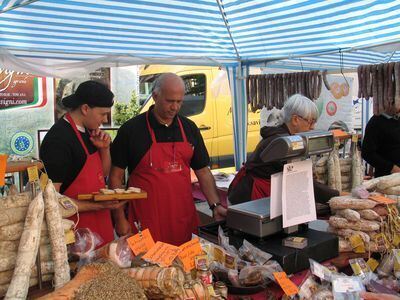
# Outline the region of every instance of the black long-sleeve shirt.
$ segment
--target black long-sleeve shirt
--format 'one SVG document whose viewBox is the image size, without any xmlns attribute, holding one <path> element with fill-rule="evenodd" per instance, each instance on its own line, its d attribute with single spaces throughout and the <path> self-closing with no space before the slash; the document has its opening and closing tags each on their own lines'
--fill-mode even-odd
<svg viewBox="0 0 400 300">
<path fill-rule="evenodd" d="M 394 165 L 400 166 L 400 121 L 384 114 L 379 116 L 373 116 L 369 121 L 366 127 L 365 134 L 362 145 L 362 158 L 375 168 L 375 177 L 389 175 Z"/>
</svg>

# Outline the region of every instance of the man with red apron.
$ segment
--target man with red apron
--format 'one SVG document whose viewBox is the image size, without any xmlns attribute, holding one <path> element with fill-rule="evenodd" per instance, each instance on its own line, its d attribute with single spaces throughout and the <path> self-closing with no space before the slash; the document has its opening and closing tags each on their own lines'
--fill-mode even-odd
<svg viewBox="0 0 400 300">
<path fill-rule="evenodd" d="M 44 163 L 50 179 L 54 182 L 55 187 L 63 194 L 73 199 L 78 208 L 79 216 L 75 215 L 69 219 L 77 223 L 77 228 L 88 228 L 93 232 L 99 235 L 102 241 L 101 245 L 114 239 L 113 227 L 111 219 L 110 208 L 115 208 L 119 206 L 116 202 L 98 203 L 91 201 L 77 201 L 78 194 L 89 194 L 105 187 L 105 177 L 108 173 L 110 168 L 110 157 L 109 148 L 111 140 L 109 135 L 103 132 L 99 128 L 102 123 L 107 121 L 107 116 L 113 103 L 113 94 L 108 88 L 99 82 L 87 81 L 79 85 L 75 93 L 63 99 L 63 105 L 71 110 L 52 127 L 46 135 L 40 149 L 40 156 Z"/>
<path fill-rule="evenodd" d="M 154 240 L 179 245 L 191 239 L 192 233 L 197 232 L 198 220 L 192 194 L 190 168 L 192 168 L 197 176 L 204 194 L 207 198 L 216 219 L 222 219 L 227 211 L 220 205 L 214 179 L 208 167 L 209 159 L 203 140 L 197 127 L 193 122 L 182 116 L 177 115 L 183 101 L 184 93 L 184 83 L 180 77 L 168 72 L 157 79 L 154 86 L 153 97 L 155 104 L 149 111 L 130 120 L 121 127 L 113 143 L 111 151 L 113 164 L 110 176 L 110 182 L 111 188 L 121 187 L 123 176 L 127 166 L 130 173 L 128 185 L 140 188 L 147 192 L 147 199 L 141 199 L 129 202 L 128 213 L 128 221 L 122 209 L 115 216 L 117 234 L 125 234 L 132 231 L 135 222 L 140 222 L 142 229 L 149 228 Z"/>
</svg>

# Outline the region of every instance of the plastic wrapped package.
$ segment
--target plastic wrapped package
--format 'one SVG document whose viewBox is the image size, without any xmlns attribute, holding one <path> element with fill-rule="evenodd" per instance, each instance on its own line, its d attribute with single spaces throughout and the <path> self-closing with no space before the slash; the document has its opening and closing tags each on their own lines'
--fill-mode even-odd
<svg viewBox="0 0 400 300">
<path fill-rule="evenodd" d="M 229 244 L 229 237 L 225 236 L 225 235 L 220 225 L 218 228 L 218 237 L 219 245 L 225 249 L 225 251 L 232 255 L 236 255 L 235 256 L 238 254 L 238 250 L 232 245 Z"/>
<path fill-rule="evenodd" d="M 261 250 L 254 246 L 246 240 L 244 238 L 243 243 L 243 244 L 239 249 L 239 256 L 244 260 L 252 262 L 256 262 L 257 264 L 262 265 L 264 264 L 272 258 L 272 255 L 268 253 Z"/>
<path fill-rule="evenodd" d="M 270 280 L 275 281 L 275 277 L 273 275 L 274 272 L 283 272 L 283 270 L 279 263 L 277 261 L 273 260 L 269 260 L 266 264 L 262 266 L 264 271 L 265 276 L 267 276 Z"/>
<path fill-rule="evenodd" d="M 335 300 L 356 300 L 360 299 L 359 293 L 365 290 L 363 283 L 360 277 L 355 276 L 351 276 L 333 275 L 332 278 L 332 289 L 333 295 Z"/>
<path fill-rule="evenodd" d="M 127 235 L 111 242 L 96 250 L 95 249 L 94 259 L 98 259 L 101 258 L 110 260 L 117 264 L 121 268 L 126 268 L 130 267 L 133 259 L 134 255 L 128 244 L 127 239 Z"/>
<path fill-rule="evenodd" d="M 265 280 L 263 274 L 263 270 L 262 266 L 248 266 L 241 270 L 239 274 L 239 283 L 243 286 L 256 286 L 261 285 L 265 283 Z"/>
<path fill-rule="evenodd" d="M 334 298 L 333 293 L 331 290 L 331 289 L 324 287 L 319 289 L 313 294 L 311 299 L 314 300 L 333 300 Z"/>
<path fill-rule="evenodd" d="M 70 245 L 69 245 L 68 249 L 69 253 L 75 255 L 79 257 L 79 265 L 81 266 L 92 262 L 95 258 L 95 251 L 96 247 L 102 243 L 103 241 L 100 236 L 96 233 L 92 232 L 89 228 L 80 228 L 75 231 L 75 243 Z"/>
<path fill-rule="evenodd" d="M 397 295 L 397 293 L 393 290 L 381 284 L 375 280 L 370 280 L 368 284 L 366 286 L 369 291 L 375 293 L 381 293 L 386 294 Z"/>
<path fill-rule="evenodd" d="M 385 277 L 375 281 L 377 281 L 377 282 L 391 290 L 392 290 L 398 293 L 400 292 L 400 283 L 398 279 L 397 281 L 397 278 L 390 276 L 389 277 Z"/>
<path fill-rule="evenodd" d="M 387 276 L 391 275 L 394 267 L 395 257 L 393 253 L 388 253 L 382 258 L 381 262 L 378 267 L 377 270 L 378 275 L 383 276 Z"/>
<path fill-rule="evenodd" d="M 362 278 L 363 279 L 365 279 L 370 272 L 371 274 L 371 270 L 370 268 L 363 258 L 356 258 L 354 259 L 350 259 L 349 262 L 355 276 L 358 276 Z"/>
<path fill-rule="evenodd" d="M 326 281 L 331 282 L 332 275 L 332 271 L 330 270 L 325 266 L 321 264 L 320 264 L 312 259 L 309 259 L 311 273 L 321 279 L 321 281 Z"/>
<path fill-rule="evenodd" d="M 210 264 L 209 268 L 213 275 L 217 281 L 230 282 L 229 278 L 228 277 L 228 272 L 229 270 L 222 264 L 215 261 L 212 261 Z"/>
<path fill-rule="evenodd" d="M 305 278 L 305 279 L 301 284 L 299 287 L 299 291 L 298 293 L 300 300 L 302 300 L 311 299 L 313 294 L 319 289 L 320 285 L 314 280 L 312 276 L 309 276 Z"/>
</svg>

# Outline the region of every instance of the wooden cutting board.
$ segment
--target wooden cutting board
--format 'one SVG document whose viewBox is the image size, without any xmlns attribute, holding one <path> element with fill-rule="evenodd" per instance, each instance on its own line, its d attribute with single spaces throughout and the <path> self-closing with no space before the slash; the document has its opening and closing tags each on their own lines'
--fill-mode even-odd
<svg viewBox="0 0 400 300">
<path fill-rule="evenodd" d="M 131 192 L 133 193 L 128 193 L 116 194 L 118 193 L 112 194 L 104 194 L 98 193 L 86 194 L 82 194 L 78 195 L 78 200 L 84 200 L 105 201 L 126 200 L 144 199 L 147 198 L 147 192 L 143 191 L 139 193 Z"/>
</svg>

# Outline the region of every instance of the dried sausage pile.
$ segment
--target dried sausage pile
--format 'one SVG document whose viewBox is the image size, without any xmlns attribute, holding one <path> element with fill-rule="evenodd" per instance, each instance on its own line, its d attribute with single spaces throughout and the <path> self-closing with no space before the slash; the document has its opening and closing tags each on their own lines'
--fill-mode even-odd
<svg viewBox="0 0 400 300">
<path fill-rule="evenodd" d="M 368 99 L 372 97 L 373 99 L 373 111 L 376 116 L 384 112 L 389 112 L 400 109 L 400 62 L 392 62 L 388 63 L 375 65 L 362 65 L 357 68 L 359 85 L 358 97 Z"/>
<path fill-rule="evenodd" d="M 247 98 L 253 112 L 265 106 L 268 110 L 274 107 L 281 109 L 284 103 L 291 95 L 299 93 L 315 101 L 320 96 L 322 85 L 322 76 L 319 71 L 311 71 L 309 72 L 290 73 L 280 74 L 254 75 L 248 76 L 246 82 Z"/>
</svg>

